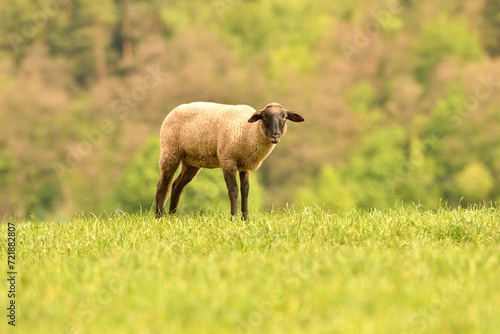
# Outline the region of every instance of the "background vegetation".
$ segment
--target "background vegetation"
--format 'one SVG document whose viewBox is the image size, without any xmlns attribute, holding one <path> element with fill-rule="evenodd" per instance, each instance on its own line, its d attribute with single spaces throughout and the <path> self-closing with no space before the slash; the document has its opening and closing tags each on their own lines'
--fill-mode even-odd
<svg viewBox="0 0 500 334">
<path fill-rule="evenodd" d="M 500 61 L 499 0 L 458 1 L 430 0 L 373 1 L 233 0 L 148 1 L 136 0 L 51 0 L 39 2 L 24 0 L 0 2 L 0 179 L 0 216 L 4 218 L 37 216 L 44 219 L 66 220 L 76 212 L 110 209 L 134 211 L 150 207 L 154 198 L 158 152 L 153 144 L 164 116 L 174 107 L 184 102 L 203 101 L 251 105 L 257 109 L 274 100 L 303 115 L 307 123 L 291 125 L 288 135 L 259 170 L 259 184 L 253 180 L 252 191 L 258 189 L 254 207 L 278 206 L 295 201 L 342 209 L 392 206 L 397 202 L 419 202 L 435 208 L 442 201 L 467 204 L 500 200 Z M 213 171 L 195 179 L 181 202 L 184 210 L 207 210 L 225 196 L 219 172 Z"/>
</svg>

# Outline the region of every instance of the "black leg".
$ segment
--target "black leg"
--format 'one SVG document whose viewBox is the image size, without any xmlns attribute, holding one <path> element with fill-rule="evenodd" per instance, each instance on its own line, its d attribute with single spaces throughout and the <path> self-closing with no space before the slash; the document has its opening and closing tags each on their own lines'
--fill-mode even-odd
<svg viewBox="0 0 500 334">
<path fill-rule="evenodd" d="M 161 174 L 160 179 L 157 185 L 157 190 L 155 199 L 156 201 L 156 218 L 160 218 L 163 214 L 163 209 L 172 181 L 174 175 L 178 167 L 179 163 L 178 161 L 168 161 L 167 159 L 163 159 L 160 163 L 160 172 Z"/>
<path fill-rule="evenodd" d="M 248 197 L 250 185 L 249 182 L 250 171 L 240 171 L 240 177 L 241 197 L 242 195 L 241 202 L 241 208 L 244 220 L 248 220 Z"/>
<path fill-rule="evenodd" d="M 228 191 L 228 195 L 230 200 L 231 208 L 231 216 L 233 217 L 236 215 L 237 211 L 238 188 L 238 183 L 237 185 L 236 177 L 237 171 L 235 170 L 223 170 L 224 177 Z"/>
<path fill-rule="evenodd" d="M 179 203 L 180 197 L 185 186 L 199 173 L 200 169 L 199 167 L 195 167 L 183 162 L 182 162 L 181 166 L 181 170 L 178 176 L 174 182 L 172 188 L 172 193 L 171 195 L 169 213 L 172 214 L 176 214 Z"/>
<path fill-rule="evenodd" d="M 159 218 L 163 216 L 163 210 L 170 186 L 172 182 L 173 175 L 169 175 L 166 173 L 161 175 L 161 177 L 157 185 L 157 190 L 155 199 L 156 201 L 156 218 Z"/>
</svg>

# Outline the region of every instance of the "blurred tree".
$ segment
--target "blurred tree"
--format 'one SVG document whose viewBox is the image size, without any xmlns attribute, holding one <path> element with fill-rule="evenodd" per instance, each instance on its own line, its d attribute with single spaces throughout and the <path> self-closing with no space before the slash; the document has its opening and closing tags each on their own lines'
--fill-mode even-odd
<svg viewBox="0 0 500 334">
<path fill-rule="evenodd" d="M 68 125 L 71 116 L 63 111 L 69 108 L 69 101 L 68 92 L 64 89 L 71 84 L 71 79 L 58 71 L 65 73 L 68 66 L 67 62 L 60 60 L 54 60 L 49 57 L 47 47 L 41 44 L 35 44 L 28 49 L 26 60 L 19 69 L 7 71 L 16 75 L 12 77 L 0 88 L 0 114 L 2 121 L 5 125 L 0 133 L 0 141 L 5 145 L 9 152 L 10 166 L 15 168 L 9 179 L 14 179 L 14 185 L 11 181 L 4 191 L 9 194 L 10 202 L 15 204 L 15 215 L 21 219 L 33 213 L 44 214 L 54 209 L 60 198 L 60 189 L 58 188 L 57 175 L 53 172 L 51 163 L 64 148 L 66 144 L 66 140 L 71 137 L 72 128 Z"/>
<path fill-rule="evenodd" d="M 9 212 L 12 212 L 12 208 L 14 207 L 16 199 L 9 195 L 10 191 L 16 184 L 16 171 L 17 169 L 15 157 L 13 155 L 8 149 L 7 145 L 4 141 L 0 141 L 0 186 L 3 190 L 0 194 L 0 220 L 3 220 L 5 218 L 9 219 Z M 4 217 L 5 214 L 8 217 Z"/>
<path fill-rule="evenodd" d="M 78 56 L 85 61 L 92 60 L 94 64 L 92 71 L 91 69 L 80 66 L 80 73 L 84 78 L 84 80 L 96 80 L 98 84 L 102 84 L 106 83 L 107 77 L 107 50 L 110 44 L 112 27 L 118 22 L 117 10 L 116 3 L 112 0 L 99 1 L 95 0 L 79 0 L 75 3 L 74 10 L 75 16 L 72 22 L 75 34 L 74 37 L 81 43 L 78 52 Z M 94 78 L 88 78 L 89 73 L 95 74 Z"/>
<path fill-rule="evenodd" d="M 118 203 L 118 207 L 128 212 L 136 212 L 142 209 L 149 210 L 154 203 L 154 196 L 156 185 L 159 179 L 159 171 L 156 163 L 159 159 L 159 140 L 156 138 L 150 138 L 144 145 L 131 162 L 124 174 L 118 181 L 114 189 L 114 197 Z"/>
<path fill-rule="evenodd" d="M 414 135 L 409 139 L 406 162 L 398 168 L 394 183 L 398 198 L 408 203 L 418 203 L 426 205 L 428 207 L 437 207 L 442 199 L 442 193 L 436 179 L 439 174 L 439 167 L 436 163 L 434 157 L 426 154 L 422 141 Z"/>
<path fill-rule="evenodd" d="M 404 154 L 407 144 L 404 133 L 401 128 L 394 127 L 374 132 L 366 136 L 361 144 L 353 153 L 348 162 L 335 168 L 327 165 L 322 168 L 319 175 L 313 179 L 308 186 L 298 191 L 297 196 L 298 200 L 308 204 L 314 203 L 332 208 L 347 209 L 354 206 L 365 208 L 385 208 L 396 204 L 398 200 L 409 203 L 420 203 L 433 207 L 439 205 L 440 195 L 439 189 L 435 183 L 435 167 L 431 159 L 425 158 L 421 143 L 416 139 L 412 139 L 409 144 L 409 155 Z"/>
<path fill-rule="evenodd" d="M 359 147 L 354 151 L 347 164 L 342 167 L 342 172 L 351 190 L 357 205 L 364 208 L 374 207 L 381 208 L 387 207 L 395 205 L 398 198 L 396 191 L 396 184 L 400 168 L 406 165 L 405 154 L 406 137 L 403 130 L 398 127 L 393 127 L 379 130 L 366 135 Z"/>
<path fill-rule="evenodd" d="M 480 162 L 471 162 L 460 172 L 455 177 L 455 181 L 457 188 L 458 195 L 463 196 L 466 203 L 476 203 L 482 201 L 486 201 L 489 199 L 489 195 L 494 186 L 494 182 L 490 170 Z"/>
<path fill-rule="evenodd" d="M 499 138 L 498 133 L 498 122 L 493 122 L 494 108 L 486 107 L 487 99 L 481 102 L 476 94 L 478 83 L 472 86 L 472 93 L 467 93 L 466 83 L 456 80 L 448 83 L 443 96 L 437 100 L 429 116 L 428 121 L 424 122 L 422 134 L 424 148 L 427 155 L 436 164 L 436 182 L 441 191 L 442 195 L 451 204 L 457 204 L 463 196 L 457 190 L 457 175 L 464 173 L 464 166 L 468 166 L 471 162 L 476 161 L 487 168 L 494 168 L 494 149 Z M 467 196 L 471 198 L 478 198 L 473 196 Z M 487 196 L 482 199 L 488 200 Z"/>
<path fill-rule="evenodd" d="M 481 46 L 480 39 L 468 25 L 468 23 L 462 20 L 452 18 L 445 14 L 440 14 L 434 19 L 423 25 L 421 35 L 415 45 L 415 52 L 420 58 L 420 64 L 417 70 L 417 74 L 420 79 L 425 82 L 432 71 L 439 62 L 448 57 L 454 57 L 463 62 L 467 62 L 481 59 L 484 53 Z"/>
<path fill-rule="evenodd" d="M 120 11 L 121 23 L 120 22 L 121 30 L 120 28 L 121 35 L 120 33 L 122 44 L 122 60 L 125 65 L 130 65 L 133 61 L 133 56 L 131 36 L 130 2 L 130 1 L 126 0 L 120 0 Z"/>
<path fill-rule="evenodd" d="M 382 113 L 377 108 L 376 93 L 372 85 L 368 81 L 363 81 L 355 85 L 355 86 L 352 90 L 348 92 L 346 98 L 348 105 L 350 111 L 356 115 L 363 127 L 363 132 L 368 133 L 373 131 L 373 127 L 375 127 L 379 124 Z"/>
<path fill-rule="evenodd" d="M 485 0 L 484 8 L 482 13 L 484 18 L 482 29 L 483 30 L 481 35 L 484 46 L 488 53 L 493 57 L 500 55 L 500 1 L 496 0 Z"/>
<path fill-rule="evenodd" d="M 345 210 L 352 208 L 357 204 L 351 191 L 350 186 L 345 180 L 339 170 L 330 165 L 324 165 L 321 169 L 318 175 L 311 180 L 306 186 L 298 190 L 296 200 L 306 205 L 318 205 L 327 208 Z"/>
<path fill-rule="evenodd" d="M 241 52 L 246 59 L 256 54 L 260 54 L 267 58 L 266 71 L 269 79 L 282 79 L 282 74 L 287 71 L 310 72 L 316 70 L 316 47 L 328 31 L 332 23 L 332 18 L 327 15 L 321 2 L 310 3 L 299 0 L 284 1 L 280 0 L 258 0 L 256 1 L 244 1 L 236 3 L 228 10 L 220 13 L 220 20 L 215 20 L 218 29 L 231 45 Z"/>
<path fill-rule="evenodd" d="M 16 2 L 5 1 L 0 4 L 0 31 L 3 37 L 0 41 L 3 50 L 9 53 L 17 63 L 26 56 L 26 52 L 31 45 L 42 40 L 44 29 L 46 24 L 46 20 L 44 16 L 40 14 L 40 9 L 36 2 L 28 0 L 14 1 Z"/>
</svg>

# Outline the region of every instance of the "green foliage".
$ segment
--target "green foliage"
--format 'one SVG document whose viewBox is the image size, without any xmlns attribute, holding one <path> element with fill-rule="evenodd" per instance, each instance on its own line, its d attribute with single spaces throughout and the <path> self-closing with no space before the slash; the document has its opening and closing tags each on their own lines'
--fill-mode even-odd
<svg viewBox="0 0 500 334">
<path fill-rule="evenodd" d="M 332 19 L 324 13 L 321 2 L 312 3 L 299 0 L 285 1 L 279 0 L 258 0 L 256 1 L 242 1 L 235 4 L 229 9 L 220 11 L 220 18 L 218 22 L 218 28 L 231 44 L 247 58 L 252 55 L 261 54 L 269 56 L 269 62 L 266 69 L 270 77 L 279 73 L 283 70 L 295 70 L 301 72 L 314 70 L 316 65 L 314 55 L 317 44 L 325 35 Z"/>
<path fill-rule="evenodd" d="M 455 180 L 457 187 L 458 194 L 464 197 L 465 203 L 473 203 L 487 199 L 490 192 L 493 189 L 494 183 L 490 170 L 485 166 L 479 162 L 471 162 L 460 172 L 456 175 Z"/>
<path fill-rule="evenodd" d="M 393 32 L 401 30 L 404 26 L 405 22 L 404 19 L 399 16 L 393 15 L 391 15 L 388 20 L 385 21 L 383 25 L 383 29 L 384 31 Z"/>
<path fill-rule="evenodd" d="M 439 169 L 434 157 L 426 154 L 423 142 L 415 136 L 409 139 L 408 148 L 408 156 L 406 161 L 398 170 L 397 178 L 395 183 L 396 193 L 399 199 L 407 203 L 419 203 L 431 207 L 436 207 L 440 204 L 440 200 L 443 198 L 441 190 L 437 181 L 437 175 L 439 175 Z"/>
<path fill-rule="evenodd" d="M 443 135 L 447 135 L 457 128 L 457 118 L 459 118 L 464 110 L 465 93 L 463 84 L 460 82 L 451 82 L 446 88 L 446 94 L 436 102 L 435 106 L 431 112 L 431 124 L 429 124 L 428 129 L 431 133 L 437 130 Z"/>
<path fill-rule="evenodd" d="M 483 29 L 481 37 L 482 37 L 483 44 L 490 55 L 494 56 L 498 56 L 500 53 L 500 2 L 497 0 L 485 0 L 485 4 L 483 8 L 483 14 L 484 20 Z"/>
<path fill-rule="evenodd" d="M 347 165 L 343 168 L 343 172 L 358 205 L 363 208 L 374 207 L 382 208 L 395 205 L 398 198 L 395 192 L 395 183 L 399 174 L 399 170 L 405 163 L 405 153 L 404 149 L 405 141 L 405 136 L 404 132 L 401 128 L 395 127 L 373 132 L 366 136 L 358 149 L 354 151 Z"/>
<path fill-rule="evenodd" d="M 481 59 L 484 53 L 479 38 L 468 25 L 468 23 L 462 20 L 452 18 L 445 14 L 440 14 L 434 19 L 424 24 L 420 38 L 416 41 L 415 52 L 420 58 L 421 64 L 418 70 L 420 78 L 424 80 L 441 60 L 447 58 L 454 57 L 463 62 L 467 62 Z"/>
<path fill-rule="evenodd" d="M 315 205 L 327 208 L 344 210 L 352 208 L 355 204 L 355 202 L 348 186 L 339 171 L 332 166 L 326 164 L 320 171 L 319 175 L 313 178 L 307 186 L 297 192 L 297 201 L 309 206 Z"/>
<path fill-rule="evenodd" d="M 143 148 L 138 153 L 131 162 L 126 171 L 116 185 L 114 191 L 114 196 L 118 204 L 119 208 L 127 212 L 137 212 L 143 209 L 148 210 L 154 205 L 156 186 L 159 179 L 158 160 L 159 162 L 159 141 L 157 137 L 152 137 L 146 141 Z"/>
<path fill-rule="evenodd" d="M 195 20 L 202 20 L 200 16 L 203 15 L 203 6 L 199 0 L 193 0 L 189 2 L 181 0 L 171 0 L 168 6 L 162 7 L 159 13 L 165 30 L 168 36 L 172 36 L 182 30 L 190 27 Z"/>
<path fill-rule="evenodd" d="M 421 142 L 415 137 L 408 142 L 401 128 L 393 128 L 368 134 L 357 150 L 353 152 L 348 162 L 335 168 L 327 165 L 322 168 L 320 174 L 311 181 L 306 188 L 299 190 L 297 195 L 299 200 L 307 204 L 315 203 L 330 208 L 348 209 L 354 206 L 365 208 L 385 208 L 395 206 L 398 200 L 409 203 L 419 203 L 434 207 L 439 205 L 440 192 L 435 182 L 436 168 L 435 164 L 431 158 L 425 156 Z"/>
<path fill-rule="evenodd" d="M 330 207 L 338 206 L 342 208 L 347 208 L 355 205 L 364 208 L 374 207 L 383 208 L 395 205 L 398 198 L 395 190 L 399 170 L 405 163 L 404 151 L 405 137 L 402 129 L 394 128 L 376 132 L 367 136 L 356 151 L 354 151 L 347 163 L 339 167 L 337 172 L 330 166 L 323 167 L 321 173 L 311 184 L 311 190 L 302 190 L 299 194 L 299 198 L 307 203 L 313 201 L 319 204 L 325 203 Z"/>
<path fill-rule="evenodd" d="M 159 175 L 158 164 L 160 148 L 158 137 L 154 136 L 149 139 L 131 162 L 127 170 L 117 183 L 114 190 L 114 197 L 120 209 L 132 213 L 150 209 L 153 205 Z M 179 206 L 179 212 L 202 212 L 208 210 L 229 209 L 229 201 L 224 178 L 220 169 L 202 169 L 198 175 L 187 185 L 182 194 Z M 251 188 L 249 196 L 249 211 L 257 211 L 263 207 L 263 191 L 258 173 L 251 173 Z"/>
<path fill-rule="evenodd" d="M 3 187 L 7 187 L 15 182 L 15 172 L 16 166 L 14 158 L 10 151 L 6 147 L 5 143 L 0 142 L 0 185 Z"/>
<path fill-rule="evenodd" d="M 373 86 L 368 82 L 364 81 L 357 84 L 351 92 L 350 91 L 346 98 L 350 108 L 354 113 L 361 114 L 367 114 L 374 105 L 375 101 L 375 92 Z"/>
<path fill-rule="evenodd" d="M 377 107 L 376 94 L 373 85 L 366 81 L 362 81 L 355 86 L 352 90 L 348 92 L 346 99 L 350 111 L 354 113 L 360 121 L 363 126 L 363 130 L 366 132 L 372 131 L 372 127 L 377 125 L 380 120 L 380 111 L 375 108 Z"/>
<path fill-rule="evenodd" d="M 80 215 L 65 224 L 41 223 L 17 224 L 16 262 L 22 263 L 22 275 L 17 275 L 16 305 L 31 305 L 18 314 L 23 331 L 31 334 L 59 332 L 106 333 L 234 333 L 241 332 L 276 333 L 336 333 L 341 328 L 341 333 L 496 333 L 500 331 L 500 310 L 498 306 L 499 275 L 500 214 L 498 210 L 485 207 L 427 210 L 419 206 L 380 211 L 351 210 L 338 214 L 319 209 L 297 207 L 278 212 L 253 214 L 247 224 L 218 213 L 199 215 L 181 215 L 158 220 L 149 215 Z M 1 290 L 8 291 L 8 282 L 2 279 Z M 0 234 L 7 235 L 6 224 L 0 226 Z"/>
<path fill-rule="evenodd" d="M 472 110 L 466 106 L 471 100 L 471 96 L 467 97 L 464 84 L 459 82 L 451 82 L 447 87 L 444 96 L 439 99 L 432 110 L 423 135 L 423 141 L 426 145 L 425 149 L 428 156 L 433 162 L 432 173 L 436 182 L 435 186 L 439 187 L 441 196 L 454 203 L 472 203 L 491 200 L 496 197 L 492 192 L 496 181 L 490 168 L 495 153 L 491 150 L 491 146 L 486 139 L 474 140 L 475 134 L 485 130 L 486 124 L 474 124 L 471 113 L 484 113 L 484 110 Z M 491 141 L 496 141 L 496 135 L 492 136 Z M 477 99 L 476 95 L 473 99 Z"/>
</svg>

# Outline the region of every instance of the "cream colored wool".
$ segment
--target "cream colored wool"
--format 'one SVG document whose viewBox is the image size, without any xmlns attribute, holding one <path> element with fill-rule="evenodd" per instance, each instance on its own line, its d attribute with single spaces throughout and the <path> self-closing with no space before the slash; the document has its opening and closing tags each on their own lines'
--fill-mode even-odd
<svg viewBox="0 0 500 334">
<path fill-rule="evenodd" d="M 239 171 L 252 171 L 258 169 L 266 157 L 271 153 L 275 146 L 266 136 L 263 122 L 248 123 L 248 120 L 256 110 L 249 106 L 243 105 L 227 105 L 204 102 L 196 102 L 181 105 L 171 111 L 164 121 L 161 128 L 161 146 L 160 169 L 163 170 L 162 166 L 178 165 L 180 161 L 196 167 L 215 168 L 220 167 L 224 170 Z M 286 133 L 286 124 L 282 132 Z"/>
</svg>

